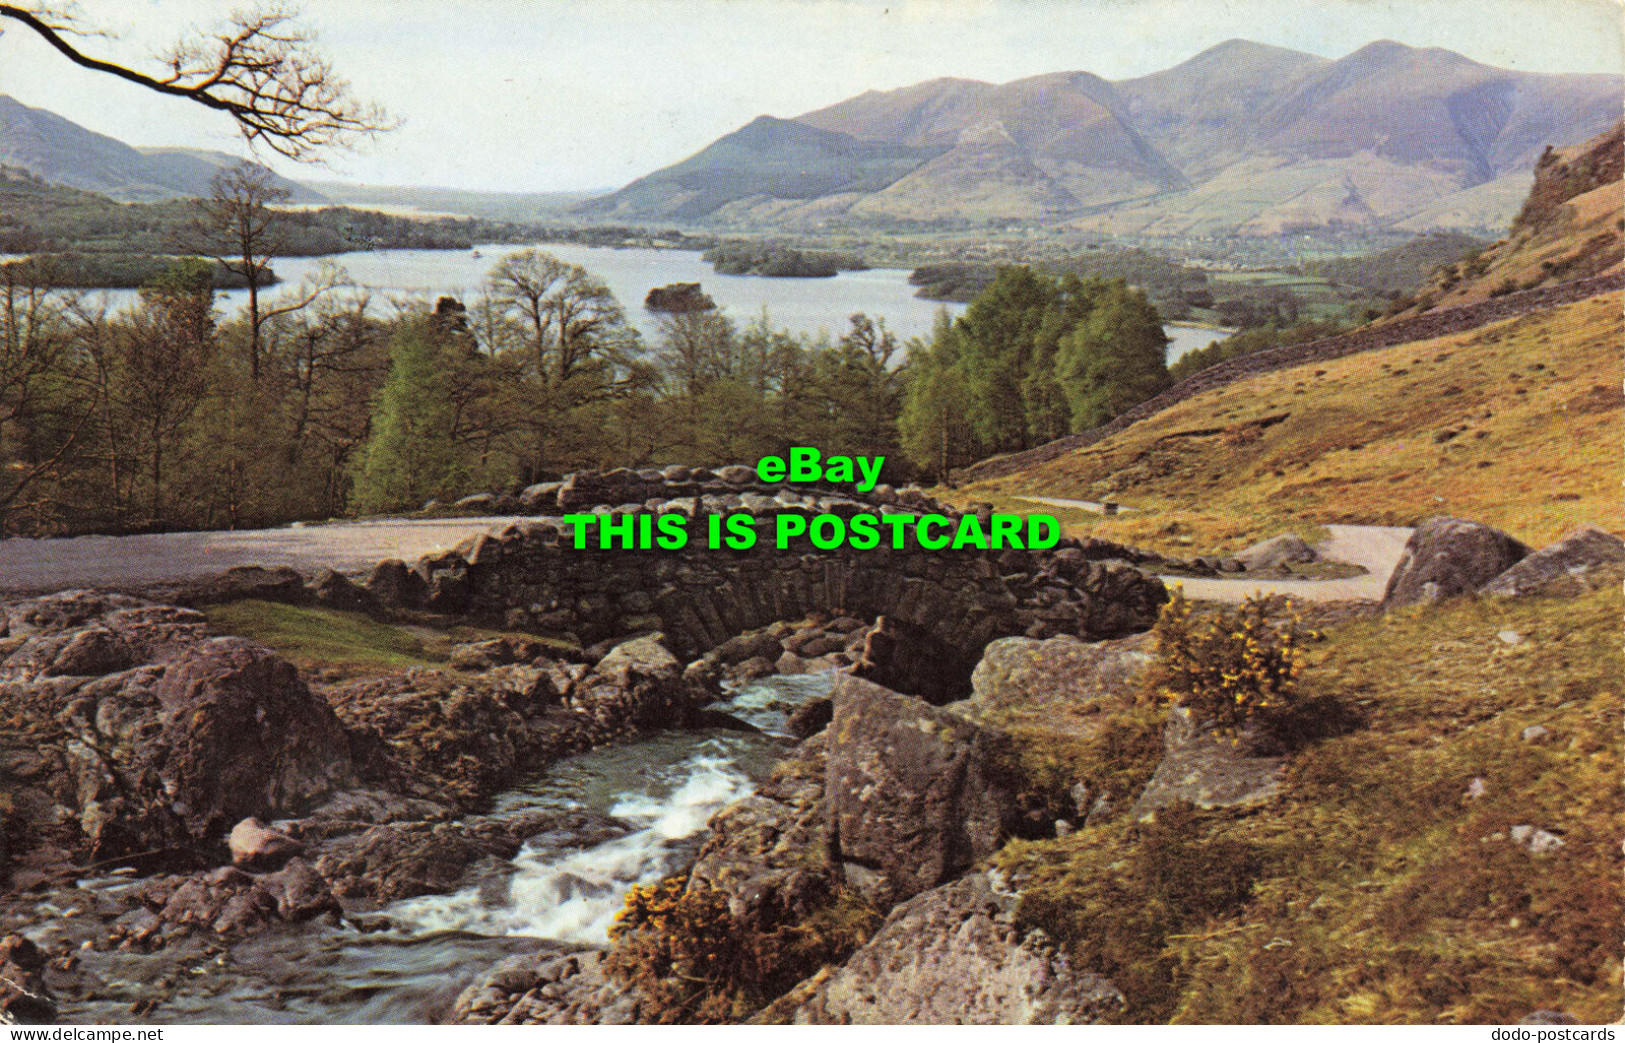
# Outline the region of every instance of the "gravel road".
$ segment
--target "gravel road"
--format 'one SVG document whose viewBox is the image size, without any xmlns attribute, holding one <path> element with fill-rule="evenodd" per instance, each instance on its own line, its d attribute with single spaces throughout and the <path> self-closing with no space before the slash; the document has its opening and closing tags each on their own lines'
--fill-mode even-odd
<svg viewBox="0 0 1625 1043">
<path fill-rule="evenodd" d="M 185 532 L 114 537 L 96 536 L 42 540 L 19 538 L 0 540 L 0 593 L 33 594 L 76 588 L 134 589 L 201 578 L 238 565 L 290 566 L 309 576 L 325 567 L 352 574 L 365 572 L 382 559 L 397 558 L 408 561 L 518 520 L 514 517 L 490 516 L 454 519 L 384 519 L 244 531 Z M 1165 577 L 1166 583 L 1183 585 L 1188 597 L 1237 603 L 1256 590 L 1309 600 L 1380 600 L 1411 530 L 1397 527 L 1329 525 L 1330 538 L 1318 548 L 1324 557 L 1365 567 L 1366 575 L 1343 579 L 1319 580 L 1224 579 Z M 1032 498 L 1058 506 L 1082 506 L 1083 501 Z"/>
<path fill-rule="evenodd" d="M 1239 602 L 1255 592 L 1285 595 L 1308 601 L 1381 600 L 1390 577 L 1412 532 L 1411 528 L 1355 525 L 1328 525 L 1329 538 L 1317 547 L 1323 558 L 1364 567 L 1367 574 L 1341 579 L 1313 580 L 1284 580 L 1253 578 L 1218 579 L 1167 576 L 1163 578 L 1169 586 L 1182 585 L 1187 597 L 1199 600 Z"/>
<path fill-rule="evenodd" d="M 0 592 L 34 594 L 74 588 L 135 588 L 193 580 L 239 565 L 290 566 L 309 576 L 325 567 L 348 573 L 364 572 L 387 557 L 411 561 L 428 552 L 453 546 L 469 536 L 519 520 L 510 516 L 449 519 L 385 519 L 238 531 L 186 532 L 125 536 L 88 536 L 60 539 L 0 539 Z"/>
<path fill-rule="evenodd" d="M 1023 495 L 1015 498 L 1030 502 L 1050 506 L 1075 509 L 1098 514 L 1104 514 L 1106 510 L 1106 504 L 1102 502 L 1073 499 Z M 1120 513 L 1131 513 L 1133 508 L 1117 504 L 1115 510 Z"/>
</svg>

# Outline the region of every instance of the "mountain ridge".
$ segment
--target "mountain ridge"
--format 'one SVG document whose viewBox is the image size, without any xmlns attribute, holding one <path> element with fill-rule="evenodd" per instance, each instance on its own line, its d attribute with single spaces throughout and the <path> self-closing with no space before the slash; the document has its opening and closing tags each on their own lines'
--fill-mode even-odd
<svg viewBox="0 0 1625 1043">
<path fill-rule="evenodd" d="M 1494 68 L 1447 49 L 1377 39 L 1337 59 L 1231 38 L 1165 70 L 1112 82 L 1084 70 L 1048 73 L 999 84 L 947 76 L 887 91 L 871 90 L 788 119 L 772 117 L 788 140 L 792 123 L 873 146 L 917 151 L 913 167 L 906 150 L 827 191 L 808 181 L 793 195 L 779 193 L 763 169 L 787 163 L 769 147 L 755 157 L 715 150 L 760 122 L 754 121 L 687 158 L 579 208 L 581 212 L 740 222 L 800 214 L 822 222 L 839 218 L 912 221 L 1071 221 L 1079 231 L 1138 235 L 1271 234 L 1338 226 L 1503 229 L 1544 146 L 1570 147 L 1604 130 L 1618 115 L 1625 77 L 1603 74 L 1545 74 Z M 1509 190 L 1472 192 L 1509 178 Z M 721 194 L 708 181 L 730 182 L 737 190 Z"/>
<path fill-rule="evenodd" d="M 126 202 L 149 202 L 178 197 L 208 195 L 211 180 L 220 169 L 242 161 L 242 157 L 216 151 L 172 147 L 138 148 L 88 129 L 50 111 L 26 105 L 7 95 L 0 94 L 0 164 L 28 171 L 54 183 L 101 194 Z M 273 174 L 273 183 L 289 193 L 291 203 L 324 203 L 322 194 L 289 179 Z"/>
</svg>

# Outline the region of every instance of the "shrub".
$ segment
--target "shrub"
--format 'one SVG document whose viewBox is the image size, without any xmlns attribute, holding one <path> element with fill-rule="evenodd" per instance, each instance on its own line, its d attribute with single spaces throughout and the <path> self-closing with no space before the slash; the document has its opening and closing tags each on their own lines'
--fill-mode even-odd
<svg viewBox="0 0 1625 1043">
<path fill-rule="evenodd" d="M 659 1023 L 714 1023 L 733 1020 L 735 998 L 726 985 L 738 978 L 744 955 L 738 943 L 725 895 L 710 888 L 688 889 L 685 876 L 670 876 L 653 885 L 633 887 L 610 932 L 613 945 L 607 966 L 611 973 L 639 989 L 653 1008 Z"/>
<path fill-rule="evenodd" d="M 1157 692 L 1192 712 L 1197 720 L 1222 732 L 1234 732 L 1255 723 L 1268 726 L 1289 716 L 1295 705 L 1298 677 L 1303 668 L 1302 642 L 1319 637 L 1315 631 L 1303 629 L 1296 614 L 1284 620 L 1271 619 L 1269 598 L 1254 594 L 1237 608 L 1224 608 L 1200 620 L 1180 589 L 1163 608 L 1156 625 L 1157 661 L 1149 677 Z"/>
<path fill-rule="evenodd" d="M 731 914 L 726 893 L 679 874 L 630 891 L 610 933 L 612 943 L 606 966 L 612 975 L 636 988 L 643 997 L 645 1016 L 661 1024 L 713 1024 L 742 1022 L 824 965 L 842 961 L 871 935 L 882 919 L 878 911 L 854 891 L 838 890 L 797 921 L 754 927 Z"/>
</svg>

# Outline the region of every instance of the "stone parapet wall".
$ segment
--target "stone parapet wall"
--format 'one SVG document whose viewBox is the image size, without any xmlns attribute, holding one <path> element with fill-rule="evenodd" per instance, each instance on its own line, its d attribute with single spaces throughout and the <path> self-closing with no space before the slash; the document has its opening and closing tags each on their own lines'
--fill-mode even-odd
<svg viewBox="0 0 1625 1043">
<path fill-rule="evenodd" d="M 666 467 L 573 472 L 559 481 L 535 484 L 517 493 L 476 493 L 448 505 L 431 502 L 424 509 L 433 513 L 469 515 L 516 514 L 551 516 L 603 507 L 650 505 L 699 496 L 754 496 L 778 498 L 787 503 L 813 504 L 820 498 L 844 499 L 874 507 L 893 507 L 925 513 L 948 513 L 948 508 L 916 487 L 895 488 L 883 483 L 866 492 L 858 492 L 851 484 L 762 482 L 753 468 L 736 464 L 715 469 L 671 465 Z"/>
<path fill-rule="evenodd" d="M 811 550 L 775 550 L 774 527 L 778 515 L 812 509 L 776 504 L 744 508 L 755 518 L 758 546 L 742 551 L 705 549 L 609 551 L 575 549 L 571 527 L 549 521 L 523 521 L 408 565 L 399 561 L 379 564 L 366 586 L 384 609 L 424 611 L 532 632 L 573 634 L 584 644 L 658 629 L 677 654 L 694 659 L 742 631 L 814 614 L 893 617 L 930 641 L 936 655 L 946 660 L 942 674 L 965 684 L 984 647 L 997 637 L 1069 634 L 1093 641 L 1149 629 L 1167 595 L 1161 581 L 1126 563 L 1128 549 L 1097 541 L 1064 540 L 1053 551 L 927 550 L 910 539 L 904 548 Z M 704 521 L 690 520 L 691 540 L 702 539 Z M 690 504 L 673 501 L 664 510 L 686 510 Z"/>
</svg>

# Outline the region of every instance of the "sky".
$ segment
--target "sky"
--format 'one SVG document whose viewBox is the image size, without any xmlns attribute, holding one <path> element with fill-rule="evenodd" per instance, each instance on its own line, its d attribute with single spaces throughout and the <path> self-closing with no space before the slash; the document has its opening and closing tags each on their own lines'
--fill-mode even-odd
<svg viewBox="0 0 1625 1043">
<path fill-rule="evenodd" d="M 1378 38 L 1452 49 L 1485 64 L 1537 72 L 1625 72 L 1625 0 L 795 0 L 304 0 L 299 17 L 359 95 L 381 103 L 399 122 L 397 129 L 312 169 L 278 161 L 271 164 L 294 177 L 510 191 L 573 191 L 614 187 L 682 158 L 763 113 L 787 118 L 869 90 L 885 90 L 945 75 L 1000 82 L 1043 73 L 1079 69 L 1117 80 L 1168 68 L 1221 41 L 1241 37 L 1336 58 Z M 225 116 L 72 66 L 25 29 L 13 26 L 0 35 L 0 92 L 133 144 L 244 150 Z M 141 64 L 185 35 L 218 24 L 241 0 L 79 0 L 80 18 L 110 34 L 80 41 L 84 51 Z"/>
</svg>

